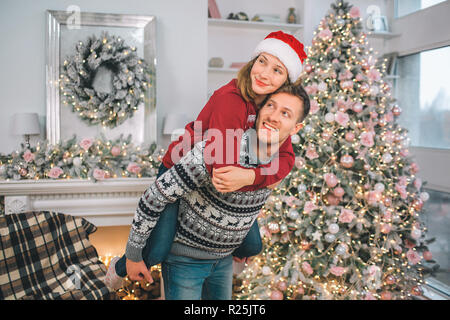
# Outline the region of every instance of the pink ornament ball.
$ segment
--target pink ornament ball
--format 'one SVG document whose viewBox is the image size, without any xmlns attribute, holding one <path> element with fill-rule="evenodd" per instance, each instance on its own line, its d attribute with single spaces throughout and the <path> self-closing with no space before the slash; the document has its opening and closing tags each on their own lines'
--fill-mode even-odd
<svg viewBox="0 0 450 320">
<path fill-rule="evenodd" d="M 396 115 L 397 117 L 400 116 L 402 111 L 400 107 L 396 106 L 392 109 L 392 111 L 395 117 Z"/>
<path fill-rule="evenodd" d="M 362 104 L 358 102 L 359 103 L 355 103 L 352 108 L 352 109 L 354 112 L 358 113 L 362 112 L 363 108 L 363 105 Z"/>
<path fill-rule="evenodd" d="M 297 169 L 301 169 L 305 166 L 306 162 L 306 161 L 303 157 L 297 156 L 295 159 L 295 165 Z"/>
<path fill-rule="evenodd" d="M 360 91 L 364 94 L 368 93 L 370 91 L 370 87 L 367 83 L 363 83 L 360 87 Z"/>
<path fill-rule="evenodd" d="M 330 193 L 329 192 L 326 196 L 327 202 L 328 200 L 329 205 L 334 206 L 340 205 L 339 204 L 341 200 L 339 197 L 337 197 Z"/>
<path fill-rule="evenodd" d="M 353 157 L 349 155 L 345 155 L 341 157 L 340 163 L 342 166 L 343 167 L 348 169 L 352 167 L 353 167 L 354 161 Z"/>
<path fill-rule="evenodd" d="M 271 300 L 283 300 L 283 295 L 280 291 L 276 290 L 274 290 L 273 292 L 272 290 L 271 296 Z"/>
<path fill-rule="evenodd" d="M 342 197 L 345 193 L 344 189 L 342 187 L 338 187 L 334 189 L 333 194 L 337 197 Z"/>
<path fill-rule="evenodd" d="M 382 224 L 380 230 L 383 234 L 389 234 L 391 230 L 391 226 L 388 224 Z"/>
<path fill-rule="evenodd" d="M 347 132 L 345 135 L 345 139 L 347 142 L 351 142 L 354 141 L 355 137 L 354 133 L 352 132 Z"/>
<path fill-rule="evenodd" d="M 325 181 L 328 187 L 333 188 L 338 184 L 338 180 L 336 176 L 332 173 L 328 173 L 324 175 L 324 177 Z"/>
<path fill-rule="evenodd" d="M 327 141 L 331 138 L 331 136 L 330 132 L 326 131 L 323 131 L 321 135 L 324 140 Z"/>
<path fill-rule="evenodd" d="M 287 285 L 285 281 L 280 281 L 277 285 L 278 289 L 282 290 L 280 291 L 285 291 L 287 289 Z"/>
<path fill-rule="evenodd" d="M 391 292 L 387 291 L 385 291 L 381 293 L 381 299 L 384 300 L 390 300 L 392 299 L 392 295 Z"/>
<path fill-rule="evenodd" d="M 418 286 L 414 286 L 411 290 L 411 294 L 415 296 L 419 296 L 422 295 L 422 291 L 421 290 Z"/>
<path fill-rule="evenodd" d="M 426 251 L 424 252 L 423 253 L 423 258 L 427 261 L 429 261 L 433 259 L 433 256 L 431 252 L 430 251 Z"/>
<path fill-rule="evenodd" d="M 117 146 L 113 146 L 111 149 L 111 154 L 116 157 L 117 156 L 121 154 L 121 148 Z"/>
<path fill-rule="evenodd" d="M 312 71 L 312 66 L 310 64 L 306 64 L 305 66 L 305 70 L 308 74 L 309 73 Z"/>
</svg>

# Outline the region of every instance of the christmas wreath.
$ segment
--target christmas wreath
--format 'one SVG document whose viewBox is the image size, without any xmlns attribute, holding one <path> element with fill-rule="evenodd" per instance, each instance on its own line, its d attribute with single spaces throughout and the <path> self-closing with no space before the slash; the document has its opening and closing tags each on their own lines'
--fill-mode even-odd
<svg viewBox="0 0 450 320">
<path fill-rule="evenodd" d="M 113 128 L 121 124 L 126 120 L 134 115 L 135 111 L 142 107 L 145 101 L 145 91 L 152 86 L 152 81 L 155 73 L 153 68 L 137 55 L 136 48 L 127 46 L 121 38 L 103 33 L 98 40 L 95 35 L 88 38 L 87 43 L 78 42 L 76 46 L 76 54 L 64 61 L 60 78 L 60 86 L 63 104 L 70 106 L 75 113 L 86 123 L 90 125 L 100 125 Z M 111 85 L 107 90 L 95 90 L 93 84 L 100 67 L 108 69 L 112 74 Z"/>
</svg>

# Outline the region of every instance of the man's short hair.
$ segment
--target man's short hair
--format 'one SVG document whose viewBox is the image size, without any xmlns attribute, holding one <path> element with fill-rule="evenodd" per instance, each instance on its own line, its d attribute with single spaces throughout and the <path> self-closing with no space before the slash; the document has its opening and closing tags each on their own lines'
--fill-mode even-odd
<svg viewBox="0 0 450 320">
<path fill-rule="evenodd" d="M 298 84 L 291 84 L 282 86 L 282 87 L 272 94 L 273 95 L 279 93 L 285 93 L 293 95 L 299 98 L 303 103 L 303 115 L 300 115 L 299 119 L 296 121 L 299 123 L 303 121 L 309 113 L 310 109 L 310 99 L 303 86 L 297 83 Z"/>
</svg>

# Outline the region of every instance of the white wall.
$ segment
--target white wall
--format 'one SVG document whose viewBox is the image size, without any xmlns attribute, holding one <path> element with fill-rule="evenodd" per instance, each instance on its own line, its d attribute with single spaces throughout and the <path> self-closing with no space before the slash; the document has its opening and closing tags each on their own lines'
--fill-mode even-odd
<svg viewBox="0 0 450 320">
<path fill-rule="evenodd" d="M 57 10 L 66 10 L 69 5 L 78 5 L 81 11 L 149 15 L 154 15 L 157 19 L 157 92 L 158 142 L 165 147 L 169 140 L 161 135 L 163 119 L 167 113 L 188 110 L 196 114 L 200 111 L 206 101 L 207 69 L 207 0 L 190 1 L 180 0 L 129 0 L 125 1 L 89 0 L 0 0 L 0 28 L 2 36 L 0 55 L 0 152 L 9 153 L 18 148 L 22 138 L 11 134 L 10 122 L 13 114 L 17 112 L 36 112 L 40 115 L 42 136 L 45 135 L 46 100 L 45 95 L 45 32 L 46 24 L 45 13 L 46 9 Z"/>
</svg>

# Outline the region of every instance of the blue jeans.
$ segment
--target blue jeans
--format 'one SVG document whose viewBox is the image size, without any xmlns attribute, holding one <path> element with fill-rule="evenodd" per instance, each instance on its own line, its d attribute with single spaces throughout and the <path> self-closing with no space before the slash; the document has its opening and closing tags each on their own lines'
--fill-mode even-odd
<svg viewBox="0 0 450 320">
<path fill-rule="evenodd" d="M 160 263 L 165 260 L 169 253 L 176 233 L 178 222 L 177 216 L 178 218 L 179 199 L 176 202 L 168 204 L 162 212 L 143 249 L 142 256 L 147 268 Z M 240 258 L 255 256 L 261 252 L 262 248 L 262 243 L 259 228 L 256 220 L 240 247 L 233 252 L 233 256 Z M 117 262 L 115 268 L 118 275 L 122 277 L 125 277 L 127 273 L 126 268 L 126 257 L 124 254 Z M 168 170 L 163 164 L 161 164 L 156 178 L 158 178 Z"/>
<path fill-rule="evenodd" d="M 232 280 L 233 276 L 232 261 L 232 256 L 230 255 L 222 259 L 218 259 L 204 260 L 169 254 L 167 258 L 162 264 L 162 275 L 164 283 L 165 300 L 231 300 L 232 294 Z"/>
</svg>

